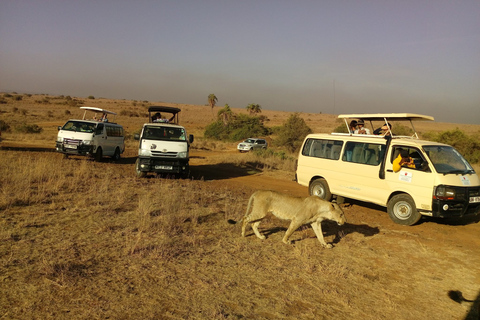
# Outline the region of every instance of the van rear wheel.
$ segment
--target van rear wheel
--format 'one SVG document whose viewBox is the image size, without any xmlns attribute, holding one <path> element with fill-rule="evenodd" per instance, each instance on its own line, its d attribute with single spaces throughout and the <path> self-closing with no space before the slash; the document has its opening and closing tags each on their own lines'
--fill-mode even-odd
<svg viewBox="0 0 480 320">
<path fill-rule="evenodd" d="M 421 218 L 421 214 L 417 211 L 415 203 L 411 196 L 407 194 L 399 194 L 392 197 L 388 203 L 387 210 L 390 217 L 394 222 L 398 224 L 411 226 L 418 222 Z"/>
<path fill-rule="evenodd" d="M 112 157 L 113 161 L 115 161 L 115 162 L 120 160 L 120 149 L 117 147 L 115 150 L 114 155 Z"/>
<path fill-rule="evenodd" d="M 317 179 L 311 182 L 309 188 L 309 193 L 310 195 L 314 195 L 319 197 L 322 199 L 329 201 L 331 200 L 332 196 L 331 192 L 330 192 L 328 184 L 325 179 L 321 178 L 322 179 Z"/>
</svg>

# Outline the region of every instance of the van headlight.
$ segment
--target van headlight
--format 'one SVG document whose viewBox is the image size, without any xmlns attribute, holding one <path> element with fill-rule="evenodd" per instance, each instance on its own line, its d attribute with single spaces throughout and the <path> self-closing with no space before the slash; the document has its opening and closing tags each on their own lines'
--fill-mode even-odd
<svg viewBox="0 0 480 320">
<path fill-rule="evenodd" d="M 86 145 L 91 145 L 92 143 L 92 141 L 90 140 L 83 140 L 83 144 Z"/>
<path fill-rule="evenodd" d="M 140 149 L 139 152 L 139 156 L 151 156 L 150 150 L 142 149 Z"/>
<path fill-rule="evenodd" d="M 188 158 L 188 151 L 184 151 L 186 152 L 179 152 L 177 155 L 178 158 Z"/>
<path fill-rule="evenodd" d="M 455 188 L 443 186 L 438 186 L 437 188 L 436 186 L 434 193 L 434 197 L 435 199 L 444 200 L 454 200 L 456 195 L 456 193 Z"/>
</svg>

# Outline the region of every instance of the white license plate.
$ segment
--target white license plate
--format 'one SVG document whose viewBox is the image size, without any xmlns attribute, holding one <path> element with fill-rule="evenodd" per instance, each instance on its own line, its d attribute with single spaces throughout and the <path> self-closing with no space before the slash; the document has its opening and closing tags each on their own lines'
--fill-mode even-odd
<svg viewBox="0 0 480 320">
<path fill-rule="evenodd" d="M 174 168 L 171 166 L 157 165 L 156 164 L 155 169 L 164 170 L 171 170 Z"/>
<path fill-rule="evenodd" d="M 480 202 L 480 196 L 476 196 L 478 197 L 470 197 L 470 198 L 469 202 L 471 203 L 475 203 Z"/>
<path fill-rule="evenodd" d="M 66 143 L 65 148 L 73 149 L 77 149 L 78 146 L 76 145 L 71 145 L 67 144 Z"/>
</svg>

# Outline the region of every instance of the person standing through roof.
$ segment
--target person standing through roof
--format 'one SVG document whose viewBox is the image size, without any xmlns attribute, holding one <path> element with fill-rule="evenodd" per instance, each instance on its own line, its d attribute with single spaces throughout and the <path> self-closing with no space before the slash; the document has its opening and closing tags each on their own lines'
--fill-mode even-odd
<svg viewBox="0 0 480 320">
<path fill-rule="evenodd" d="M 349 133 L 355 133 L 356 128 L 357 126 L 357 122 L 356 120 L 352 120 L 349 125 Z"/>
<path fill-rule="evenodd" d="M 364 127 L 364 121 L 361 119 L 357 121 L 357 128 L 354 133 L 357 134 L 370 134 L 370 130 L 369 129 Z"/>
<path fill-rule="evenodd" d="M 387 122 L 386 124 L 381 127 L 374 130 L 373 134 L 376 135 L 382 135 L 384 136 L 389 135 L 391 134 L 392 126 L 391 124 Z"/>
</svg>

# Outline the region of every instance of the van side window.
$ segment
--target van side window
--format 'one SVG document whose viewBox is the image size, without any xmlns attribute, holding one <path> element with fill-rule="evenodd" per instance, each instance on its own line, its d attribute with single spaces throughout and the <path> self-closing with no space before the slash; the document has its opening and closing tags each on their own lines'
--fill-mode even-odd
<svg viewBox="0 0 480 320">
<path fill-rule="evenodd" d="M 307 156 L 321 158 L 337 160 L 340 158 L 340 155 L 343 144 L 343 141 L 332 140 L 316 139 L 308 139 L 306 142 L 302 151 L 302 155 Z"/>
<path fill-rule="evenodd" d="M 101 123 L 97 125 L 95 132 L 98 136 L 99 135 L 103 134 L 103 131 L 104 125 L 105 124 Z"/>
<path fill-rule="evenodd" d="M 377 166 L 381 163 L 383 155 L 385 151 L 385 145 L 379 144 L 368 143 L 356 142 L 347 142 L 346 144 L 345 151 L 342 158 L 343 161 Z"/>
<path fill-rule="evenodd" d="M 415 165 L 415 168 L 409 168 L 412 169 L 420 169 L 424 171 L 429 168 L 427 167 L 422 168 L 422 164 L 426 162 L 420 151 L 416 148 L 405 146 L 393 146 L 390 161 L 393 165 L 393 162 L 398 156 L 402 150 L 407 150 Z"/>
</svg>

